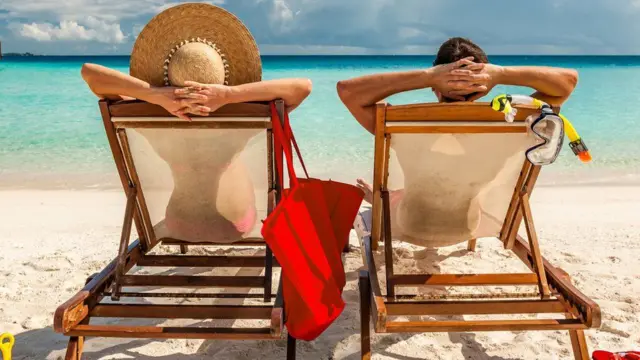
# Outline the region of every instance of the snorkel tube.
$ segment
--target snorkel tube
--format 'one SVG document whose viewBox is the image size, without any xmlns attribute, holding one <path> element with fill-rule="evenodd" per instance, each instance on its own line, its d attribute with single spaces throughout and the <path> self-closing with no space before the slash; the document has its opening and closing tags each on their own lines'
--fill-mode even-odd
<svg viewBox="0 0 640 360">
<path fill-rule="evenodd" d="M 523 95 L 516 95 L 502 94 L 495 97 L 490 103 L 493 110 L 501 112 L 505 114 L 505 120 L 508 122 L 513 122 L 517 113 L 517 109 L 512 105 L 528 105 L 533 106 L 538 109 L 552 113 L 551 107 L 546 103 L 532 97 Z M 570 142 L 569 145 L 575 155 L 584 163 L 590 162 L 592 158 L 586 145 L 569 120 L 561 114 L 557 114 L 563 123 L 565 132 Z"/>
<path fill-rule="evenodd" d="M 559 113 L 559 117 L 563 120 L 566 135 L 570 141 L 569 145 L 575 155 L 578 156 L 581 161 L 586 163 L 592 160 L 590 153 L 584 142 L 575 129 L 571 123 L 566 117 Z"/>
</svg>

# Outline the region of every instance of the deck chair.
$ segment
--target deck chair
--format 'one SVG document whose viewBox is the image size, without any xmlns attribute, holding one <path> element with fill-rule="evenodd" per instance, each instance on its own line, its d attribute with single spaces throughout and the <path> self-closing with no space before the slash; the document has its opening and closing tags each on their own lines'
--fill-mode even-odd
<svg viewBox="0 0 640 360">
<path fill-rule="evenodd" d="M 54 330 L 69 337 L 66 360 L 78 359 L 82 356 L 84 337 L 221 339 L 228 340 L 277 340 L 281 338 L 284 318 L 281 289 L 273 294 L 274 267 L 279 266 L 260 235 L 261 222 L 277 205 L 280 186 L 275 168 L 269 104 L 248 103 L 225 106 L 209 116 L 195 118 L 190 122 L 178 120 L 160 107 L 139 101 L 110 102 L 103 100 L 99 104 L 109 143 L 127 199 L 119 248 L 116 258 L 100 272 L 90 277 L 82 290 L 58 308 L 54 318 Z M 236 276 L 200 275 L 207 271 L 240 269 Z M 287 359 L 295 359 L 295 340 L 289 337 Z M 223 255 L 209 255 L 202 246 L 215 246 Z M 163 325 L 170 318 L 170 325 L 181 319 L 195 322 L 185 326 Z M 161 244 L 176 250 L 167 254 L 156 254 Z M 137 231 L 137 240 L 129 243 L 133 223 Z M 276 101 L 277 111 L 284 112 L 284 102 Z M 141 326 L 141 319 L 152 319 L 156 323 Z M 241 219 L 238 226 L 232 222 L 234 216 Z M 241 326 L 228 326 L 241 319 Z M 195 256 L 185 253 L 201 249 Z M 248 221 L 243 219 L 242 213 L 249 214 Z M 116 324 L 112 318 L 125 319 Z M 247 212 L 254 205 L 255 214 Z M 245 201 L 243 208 L 236 201 Z"/>
<path fill-rule="evenodd" d="M 395 106 L 379 103 L 376 109 L 376 122 L 373 189 L 374 197 L 370 212 L 361 211 L 353 225 L 361 242 L 364 267 L 359 276 L 362 359 L 371 359 L 370 320 L 376 333 L 559 330 L 568 330 L 576 360 L 589 358 L 583 330 L 600 326 L 600 309 L 595 303 L 575 288 L 566 272 L 552 265 L 541 256 L 529 201 L 530 196 L 541 168 L 526 161 L 525 152 L 533 143 L 524 121 L 535 109 L 520 106 L 514 123 L 506 123 L 502 113 L 495 112 L 485 103 L 420 104 Z M 468 241 L 468 250 L 474 250 L 478 238 L 493 238 L 501 241 L 506 249 L 511 249 L 532 272 L 504 274 L 403 274 L 394 271 L 393 243 L 404 242 L 425 247 L 450 245 Z M 374 253 L 381 241 L 384 245 L 384 271 L 379 270 Z M 423 291 L 435 287 L 446 290 L 444 294 L 431 295 Z M 520 238 L 518 231 L 523 220 L 526 227 L 527 239 Z M 459 291 L 468 287 L 479 287 L 488 293 Z M 413 172 L 411 181 L 402 180 L 408 171 Z M 401 206 L 394 188 L 401 189 Z M 417 293 L 405 293 L 409 288 L 420 289 Z M 503 289 L 513 286 L 517 292 L 508 292 Z M 535 314 L 534 318 L 514 315 Z M 501 287 L 497 290 L 487 291 L 492 286 Z"/>
</svg>

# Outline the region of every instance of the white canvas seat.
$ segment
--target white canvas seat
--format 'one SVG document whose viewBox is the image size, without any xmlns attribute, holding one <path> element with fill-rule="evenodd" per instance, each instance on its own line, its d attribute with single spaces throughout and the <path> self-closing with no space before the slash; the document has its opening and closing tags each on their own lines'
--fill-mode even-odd
<svg viewBox="0 0 640 360">
<path fill-rule="evenodd" d="M 254 129 L 126 129 L 127 137 L 130 144 L 131 153 L 145 197 L 150 219 L 156 239 L 169 238 L 189 242 L 203 242 L 232 243 L 248 239 L 260 239 L 260 220 L 266 218 L 268 193 L 267 154 L 267 137 L 264 132 Z M 263 120 L 269 122 L 269 117 Z"/>
<path fill-rule="evenodd" d="M 427 247 L 446 246 L 476 238 L 499 236 L 502 221 L 505 217 L 512 194 L 523 164 L 524 153 L 536 140 L 527 133 L 510 134 L 391 134 L 388 190 L 392 192 L 399 190 L 402 194 L 394 198 L 398 203 L 391 215 L 394 237 L 400 240 Z"/>
</svg>

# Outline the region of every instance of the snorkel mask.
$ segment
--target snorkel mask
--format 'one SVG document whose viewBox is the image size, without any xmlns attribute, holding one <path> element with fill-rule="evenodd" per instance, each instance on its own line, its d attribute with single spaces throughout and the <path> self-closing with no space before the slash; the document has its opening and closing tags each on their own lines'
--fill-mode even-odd
<svg viewBox="0 0 640 360">
<path fill-rule="evenodd" d="M 540 115 L 530 115 L 525 121 L 529 128 L 533 133 L 539 139 L 540 143 L 528 149 L 525 154 L 528 160 L 535 165 L 547 165 L 553 163 L 559 154 L 562 146 L 565 132 L 565 128 L 570 141 L 570 146 L 574 153 L 584 162 L 590 161 L 591 157 L 586 146 L 568 119 L 562 115 L 556 114 L 550 106 L 544 102 L 529 96 L 519 95 L 511 95 L 503 94 L 494 98 L 490 103 L 493 110 L 504 113 L 506 122 L 513 122 L 517 113 L 517 109 L 512 105 L 530 105 L 540 110 Z"/>
</svg>

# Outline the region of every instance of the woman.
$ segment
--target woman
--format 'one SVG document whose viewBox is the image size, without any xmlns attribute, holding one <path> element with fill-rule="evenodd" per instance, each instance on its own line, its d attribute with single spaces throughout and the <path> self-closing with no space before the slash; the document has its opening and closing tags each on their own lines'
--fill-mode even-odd
<svg viewBox="0 0 640 360">
<path fill-rule="evenodd" d="M 226 104 L 256 101 L 284 100 L 288 112 L 294 110 L 311 93 L 311 82 L 307 79 L 288 79 L 261 81 L 261 66 L 257 45 L 242 22 L 223 9 L 209 4 L 184 4 L 166 10 L 154 18 L 143 30 L 136 41 L 131 58 L 131 76 L 93 63 L 82 66 L 82 76 L 92 91 L 100 98 L 113 99 L 139 99 L 162 107 L 180 119 L 190 122 L 192 115 L 205 116 Z M 239 156 L 256 132 L 228 130 L 217 130 L 206 133 L 197 131 L 175 130 L 168 134 L 167 130 L 139 129 L 141 133 L 171 169 L 174 186 L 166 211 L 164 224 L 168 229 L 169 236 L 188 241 L 234 242 L 240 240 L 254 229 L 257 222 L 253 187 L 248 170 Z"/>
</svg>

